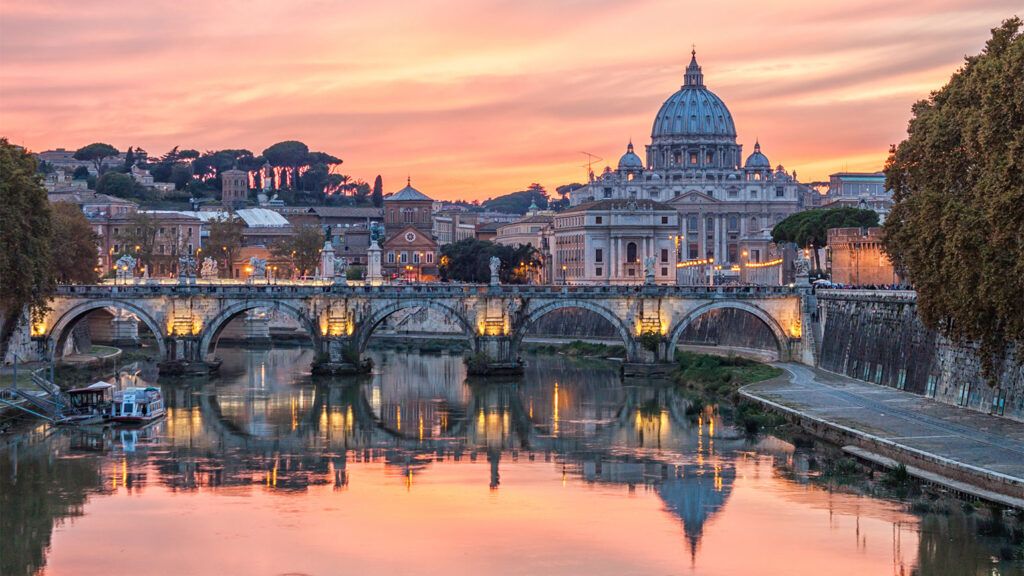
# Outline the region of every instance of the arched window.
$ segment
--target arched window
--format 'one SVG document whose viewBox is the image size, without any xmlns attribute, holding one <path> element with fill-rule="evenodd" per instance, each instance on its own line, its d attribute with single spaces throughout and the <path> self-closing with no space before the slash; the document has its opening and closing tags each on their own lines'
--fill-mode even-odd
<svg viewBox="0 0 1024 576">
<path fill-rule="evenodd" d="M 637 244 L 634 242 L 629 242 L 627 245 L 627 263 L 633 263 L 637 262 Z"/>
</svg>

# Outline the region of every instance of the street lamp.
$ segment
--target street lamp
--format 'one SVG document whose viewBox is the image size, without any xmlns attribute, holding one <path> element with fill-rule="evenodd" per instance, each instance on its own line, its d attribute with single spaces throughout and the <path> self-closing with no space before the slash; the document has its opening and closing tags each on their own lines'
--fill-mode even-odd
<svg viewBox="0 0 1024 576">
<path fill-rule="evenodd" d="M 563 285 L 567 285 L 567 266 L 563 264 L 561 267 L 563 278 Z"/>
</svg>

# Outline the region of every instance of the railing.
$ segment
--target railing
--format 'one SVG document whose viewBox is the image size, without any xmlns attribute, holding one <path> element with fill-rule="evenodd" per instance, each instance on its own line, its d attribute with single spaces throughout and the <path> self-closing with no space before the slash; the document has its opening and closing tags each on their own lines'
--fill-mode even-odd
<svg viewBox="0 0 1024 576">
<path fill-rule="evenodd" d="M 841 289 L 817 289 L 816 293 L 820 298 L 829 299 L 891 300 L 895 300 L 911 302 L 915 302 L 917 295 L 915 290 L 888 289 L 866 289 L 845 288 Z"/>
<path fill-rule="evenodd" d="M 426 297 L 465 297 L 477 295 L 498 295 L 503 294 L 538 297 L 548 297 L 556 295 L 596 298 L 641 295 L 647 296 L 705 298 L 728 297 L 787 297 L 801 294 L 799 289 L 788 286 L 729 285 L 725 286 L 629 285 L 501 285 L 441 283 L 397 284 L 370 286 L 358 284 L 340 285 L 318 281 L 260 284 L 222 281 L 214 283 L 201 281 L 195 284 L 140 284 L 62 285 L 57 287 L 57 294 L 63 296 L 102 297 L 131 296 L 136 297 L 174 295 L 209 295 L 231 297 L 305 297 L 322 294 L 350 295 L 377 295 L 389 297 L 419 296 Z"/>
</svg>

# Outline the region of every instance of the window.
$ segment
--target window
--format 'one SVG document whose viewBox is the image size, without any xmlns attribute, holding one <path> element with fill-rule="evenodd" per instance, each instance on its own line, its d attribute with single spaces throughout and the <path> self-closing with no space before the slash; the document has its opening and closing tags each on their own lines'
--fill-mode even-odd
<svg viewBox="0 0 1024 576">
<path fill-rule="evenodd" d="M 668 224 L 669 222 L 669 217 L 667 216 L 662 216 L 661 219 L 661 223 L 664 224 Z"/>
<path fill-rule="evenodd" d="M 688 243 L 687 254 L 688 252 L 688 259 L 694 259 L 698 258 L 698 245 L 695 241 L 691 243 Z"/>
<path fill-rule="evenodd" d="M 782 186 L 777 186 L 775 189 L 775 196 L 778 197 L 784 197 L 785 193 L 784 187 Z"/>
<path fill-rule="evenodd" d="M 434 260 L 434 254 L 431 252 L 427 252 L 426 255 L 426 261 L 428 264 L 432 264 Z"/>
<path fill-rule="evenodd" d="M 661 252 L 661 262 L 665 263 L 669 261 L 668 258 L 668 249 L 662 249 Z"/>
<path fill-rule="evenodd" d="M 595 224 L 602 224 L 603 222 L 603 217 L 601 216 L 596 216 L 595 219 Z"/>
<path fill-rule="evenodd" d="M 387 261 L 390 265 L 391 264 L 395 263 L 395 254 L 393 251 L 389 251 L 387 257 Z"/>
<path fill-rule="evenodd" d="M 708 152 L 706 155 L 705 163 L 708 164 L 712 164 L 714 159 L 714 155 L 713 152 Z"/>
<path fill-rule="evenodd" d="M 728 219 L 728 227 L 729 231 L 739 231 L 739 224 L 737 216 L 730 216 Z"/>
<path fill-rule="evenodd" d="M 629 270 L 628 268 L 628 276 L 635 276 L 635 270 L 634 268 L 630 268 Z"/>
<path fill-rule="evenodd" d="M 661 275 L 663 276 L 667 276 L 668 274 L 668 268 L 664 267 L 662 267 L 661 270 Z"/>
<path fill-rule="evenodd" d="M 408 261 L 408 252 L 401 252 L 400 255 L 400 263 L 404 264 L 409 262 Z"/>
<path fill-rule="evenodd" d="M 603 261 L 603 249 L 599 249 L 601 248 L 595 250 L 595 262 L 598 263 L 602 263 Z"/>
<path fill-rule="evenodd" d="M 637 260 L 637 244 L 634 242 L 629 242 L 627 245 L 627 263 L 635 263 Z"/>
<path fill-rule="evenodd" d="M 602 276 L 603 274 L 603 268 L 601 267 L 597 267 L 595 270 L 595 275 L 598 276 Z"/>
<path fill-rule="evenodd" d="M 120 251 L 119 246 L 118 244 L 114 244 L 113 249 L 114 253 L 119 253 Z"/>
<path fill-rule="evenodd" d="M 687 221 L 687 227 L 689 231 L 696 231 L 698 224 L 697 215 L 689 215 Z"/>
<path fill-rule="evenodd" d="M 412 256 L 413 256 L 413 263 L 417 264 L 420 263 L 420 253 L 418 252 L 414 252 Z"/>
<path fill-rule="evenodd" d="M 698 162 L 698 156 L 697 152 L 691 152 L 689 156 L 691 165 L 696 165 Z"/>
</svg>

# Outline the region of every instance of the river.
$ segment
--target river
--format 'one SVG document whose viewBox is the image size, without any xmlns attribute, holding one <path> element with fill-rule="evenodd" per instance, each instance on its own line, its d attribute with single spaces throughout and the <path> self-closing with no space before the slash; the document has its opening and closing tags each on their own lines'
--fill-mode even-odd
<svg viewBox="0 0 1024 576">
<path fill-rule="evenodd" d="M 978 534 L 978 519 L 957 508 L 945 514 L 914 514 L 905 503 L 833 489 L 814 479 L 827 449 L 808 442 L 791 443 L 772 436 L 748 439 L 711 408 L 696 412 L 674 388 L 622 385 L 612 364 L 553 356 L 530 357 L 526 376 L 510 382 L 468 383 L 460 357 L 375 350 L 375 374 L 360 380 L 314 383 L 308 373 L 312 350 L 301 348 L 262 351 L 221 348 L 222 376 L 200 384 L 159 382 L 168 405 L 168 417 L 144 429 L 53 429 L 40 425 L 0 439 L 0 572 L 3 576 L 144 574 L 207 575 L 259 574 L 620 575 L 628 574 L 771 575 L 1024 575 L 1024 568 L 997 560 L 1001 542 Z"/>
</svg>

